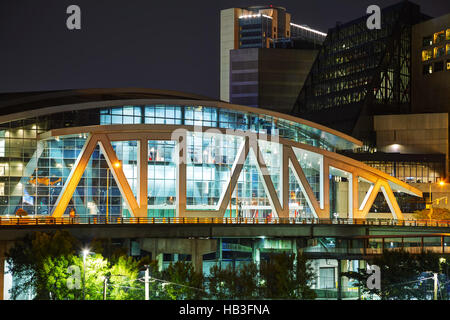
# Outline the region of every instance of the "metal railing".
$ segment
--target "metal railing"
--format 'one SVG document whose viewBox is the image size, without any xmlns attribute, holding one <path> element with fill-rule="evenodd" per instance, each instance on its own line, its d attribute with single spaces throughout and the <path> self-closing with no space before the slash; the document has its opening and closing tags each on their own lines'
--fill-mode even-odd
<svg viewBox="0 0 450 320">
<path fill-rule="evenodd" d="M 183 217 L 91 217 L 65 217 L 55 218 L 50 216 L 34 217 L 12 217 L 0 216 L 0 226 L 23 225 L 33 226 L 44 225 L 104 225 L 109 224 L 113 225 L 130 224 L 280 224 L 284 225 L 289 224 L 311 224 L 315 225 L 322 224 L 345 225 L 362 225 L 385 226 L 426 227 L 450 227 L 450 220 L 405 220 L 383 219 L 347 219 L 343 218 L 331 219 L 305 218 L 245 218 Z"/>
</svg>

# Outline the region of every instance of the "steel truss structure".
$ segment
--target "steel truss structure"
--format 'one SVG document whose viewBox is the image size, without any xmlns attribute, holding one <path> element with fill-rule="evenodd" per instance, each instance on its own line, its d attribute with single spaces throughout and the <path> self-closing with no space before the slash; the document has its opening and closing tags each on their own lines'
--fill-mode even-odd
<svg viewBox="0 0 450 320">
<path fill-rule="evenodd" d="M 421 192 L 405 183 L 365 164 L 333 152 L 309 145 L 283 138 L 240 130 L 229 131 L 219 128 L 201 128 L 202 132 L 213 130 L 218 134 L 241 136 L 243 141 L 233 163 L 228 181 L 215 210 L 188 210 L 186 203 L 186 142 L 188 132 L 198 132 L 198 127 L 190 126 L 142 125 L 98 125 L 100 126 L 76 127 L 52 130 L 42 135 L 41 139 L 70 135 L 87 134 L 88 137 L 57 199 L 51 215 L 56 218 L 63 216 L 69 203 L 95 149 L 99 145 L 125 202 L 132 216 L 137 217 L 147 217 L 148 197 L 148 170 L 148 140 L 175 141 L 176 151 L 176 217 L 223 217 L 231 200 L 227 195 L 231 194 L 235 188 L 246 159 L 252 152 L 256 159 L 256 164 L 272 209 L 278 218 L 289 218 L 289 168 L 291 169 L 315 217 L 321 219 L 330 219 L 330 167 L 335 168 L 348 173 L 348 218 L 365 219 L 379 191 L 383 193 L 395 220 L 404 218 L 396 200 L 393 190 L 421 197 Z M 111 142 L 113 141 L 138 141 L 137 169 L 138 173 L 137 196 L 134 196 Z M 282 164 L 280 172 L 281 189 L 278 195 L 261 151 L 260 141 L 277 141 L 282 151 Z M 306 177 L 295 150 L 303 150 L 318 155 L 320 159 L 320 195 L 317 199 Z M 370 182 L 371 186 L 360 204 L 358 198 L 359 182 L 360 178 Z"/>
</svg>

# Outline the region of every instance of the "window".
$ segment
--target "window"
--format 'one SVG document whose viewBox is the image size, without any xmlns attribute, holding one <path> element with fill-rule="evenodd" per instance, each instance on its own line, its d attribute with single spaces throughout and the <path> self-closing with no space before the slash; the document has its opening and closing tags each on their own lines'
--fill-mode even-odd
<svg viewBox="0 0 450 320">
<path fill-rule="evenodd" d="M 450 60 L 447 60 L 446 65 L 446 69 L 449 70 L 450 70 Z"/>
<path fill-rule="evenodd" d="M 447 29 L 446 32 L 446 40 L 450 40 L 450 29 Z"/>
<path fill-rule="evenodd" d="M 423 68 L 423 73 L 424 75 L 431 74 L 433 71 L 432 65 L 430 64 L 426 64 L 428 65 L 424 65 Z"/>
<path fill-rule="evenodd" d="M 0 139 L 0 157 L 5 157 L 5 141 L 4 139 Z"/>
<path fill-rule="evenodd" d="M 426 61 L 430 59 L 432 59 L 432 49 L 427 49 L 429 50 L 422 50 L 422 61 Z"/>
<path fill-rule="evenodd" d="M 320 288 L 322 289 L 326 289 L 335 288 L 335 268 L 331 267 L 322 267 L 319 272 L 320 282 Z"/>
<path fill-rule="evenodd" d="M 428 37 L 423 37 L 423 45 L 424 47 L 429 46 L 433 44 L 432 36 L 426 36 Z"/>
<path fill-rule="evenodd" d="M 444 31 L 441 31 L 434 34 L 434 42 L 435 44 L 445 40 L 445 35 Z"/>
<path fill-rule="evenodd" d="M 439 61 L 439 62 L 434 63 L 434 71 L 436 72 L 444 70 L 444 63 L 443 61 Z"/>
<path fill-rule="evenodd" d="M 449 55 L 450 53 L 450 44 L 447 44 L 446 47 L 446 54 Z"/>
<path fill-rule="evenodd" d="M 440 46 L 442 47 L 438 47 L 434 48 L 434 58 L 438 58 L 443 56 L 445 55 L 445 51 L 444 46 Z"/>
</svg>

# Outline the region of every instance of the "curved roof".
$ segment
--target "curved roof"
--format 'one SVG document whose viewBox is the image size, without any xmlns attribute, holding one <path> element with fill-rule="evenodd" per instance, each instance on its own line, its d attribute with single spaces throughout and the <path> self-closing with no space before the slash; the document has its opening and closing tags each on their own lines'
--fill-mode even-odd
<svg viewBox="0 0 450 320">
<path fill-rule="evenodd" d="M 11 114 L 11 108 L 20 107 L 20 111 L 39 109 L 54 106 L 92 102 L 109 100 L 140 99 L 178 99 L 201 100 L 209 100 L 213 101 L 213 99 L 204 96 L 169 90 L 163 90 L 140 88 L 115 88 L 111 89 L 86 89 L 64 90 L 50 91 L 32 92 L 0 93 L 0 115 Z"/>
<path fill-rule="evenodd" d="M 0 123 L 37 116 L 67 111 L 79 110 L 117 105 L 118 100 L 127 105 L 138 104 L 164 103 L 179 104 L 191 104 L 215 107 L 270 116 L 290 121 L 302 127 L 302 129 L 320 137 L 340 149 L 351 149 L 362 146 L 362 142 L 348 135 L 316 123 L 289 115 L 269 110 L 231 104 L 200 95 L 167 90 L 140 88 L 116 88 L 112 89 L 84 89 L 30 92 L 4 93 L 0 94 Z"/>
</svg>

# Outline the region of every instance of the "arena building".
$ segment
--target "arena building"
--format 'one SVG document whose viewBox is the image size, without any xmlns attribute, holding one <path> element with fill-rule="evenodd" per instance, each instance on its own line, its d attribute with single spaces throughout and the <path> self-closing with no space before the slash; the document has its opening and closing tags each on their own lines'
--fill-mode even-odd
<svg viewBox="0 0 450 320">
<path fill-rule="evenodd" d="M 124 217 L 184 217 L 294 219 L 363 219 L 381 214 L 373 211 L 372 205 L 379 193 L 383 195 L 394 218 L 400 220 L 404 217 L 395 197 L 406 195 L 422 197 L 422 193 L 413 187 L 378 170 L 335 152 L 360 148 L 362 142 L 340 132 L 306 120 L 271 111 L 226 103 L 199 96 L 170 91 L 143 89 L 90 89 L 6 94 L 0 94 L 0 217 L 5 218 L 16 215 L 64 217 L 105 217 L 109 219 Z"/>
</svg>

